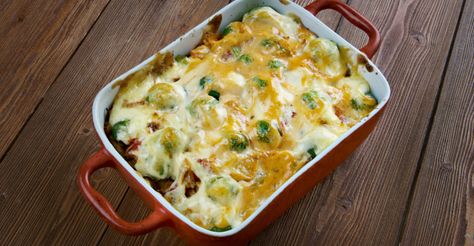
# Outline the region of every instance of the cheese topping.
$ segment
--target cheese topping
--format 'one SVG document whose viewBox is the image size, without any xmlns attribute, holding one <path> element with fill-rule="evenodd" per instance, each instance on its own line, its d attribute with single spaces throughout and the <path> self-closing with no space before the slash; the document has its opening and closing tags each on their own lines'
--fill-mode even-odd
<svg viewBox="0 0 474 246">
<path fill-rule="evenodd" d="M 120 90 L 115 99 L 107 125 L 109 136 L 138 172 L 178 210 L 199 226 L 215 231 L 224 231 L 237 226 L 253 213 L 255 209 L 302 166 L 324 150 L 342 134 L 370 113 L 377 103 L 367 82 L 360 74 L 365 59 L 350 50 L 324 38 L 319 38 L 303 26 L 297 19 L 280 14 L 268 7 L 262 7 L 247 13 L 241 22 L 232 22 L 221 35 L 205 35 L 202 45 L 195 48 L 188 57 L 173 57 L 169 54 L 158 54 L 153 62 L 120 82 Z"/>
</svg>

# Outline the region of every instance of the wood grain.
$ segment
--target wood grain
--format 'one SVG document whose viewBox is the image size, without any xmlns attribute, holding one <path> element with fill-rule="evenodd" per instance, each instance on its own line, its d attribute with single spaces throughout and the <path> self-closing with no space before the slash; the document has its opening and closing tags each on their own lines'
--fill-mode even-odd
<svg viewBox="0 0 474 246">
<path fill-rule="evenodd" d="M 109 0 L 88 1 L 84 0 L 78 1 L 74 0 L 58 1 L 38 0 L 36 1 L 2 1 L 0 8 L 0 97 L 2 101 L 0 105 L 0 147 L 0 160 L 41 100 L 46 92 L 85 36 Z"/>
<path fill-rule="evenodd" d="M 101 238 L 106 226 L 84 200 L 76 187 L 75 180 L 77 169 L 89 155 L 98 149 L 98 143 L 93 133 L 90 109 L 94 96 L 100 88 L 113 78 L 137 64 L 220 8 L 224 4 L 221 0 L 200 1 L 176 0 L 160 1 L 151 0 L 138 3 L 134 1 L 112 1 L 108 6 L 52 86 L 0 164 L 0 228 L 1 242 L 23 245 L 34 242 L 45 245 L 93 244 Z M 95 181 L 100 190 L 108 196 L 113 204 L 117 205 L 124 195 L 127 188 L 117 176 L 113 179 L 109 178 L 111 170 L 104 170 Z"/>
<path fill-rule="evenodd" d="M 382 31 L 383 42 L 375 61 L 388 78 L 392 89 L 392 97 L 384 116 L 376 129 L 366 142 L 331 176 L 256 239 L 252 244 L 283 245 L 393 245 L 397 244 L 404 213 L 433 108 L 461 7 L 463 1 L 452 1 L 448 2 L 441 0 L 425 2 L 421 1 L 376 1 L 352 0 L 351 5 L 369 19 Z M 341 35 L 360 46 L 365 39 L 362 33 L 344 20 L 340 30 Z"/>
<path fill-rule="evenodd" d="M 136 237 L 130 237 L 121 234 L 109 227 L 99 245 L 133 245 L 137 244 L 154 245 L 184 245 L 184 243 L 172 230 L 166 229 L 165 230 L 161 229 L 155 232 Z M 124 217 L 134 221 L 144 218 L 149 212 L 146 206 L 144 206 L 137 196 L 134 194 L 133 190 L 128 190 L 118 210 Z M 335 30 L 341 17 L 336 12 L 330 11 L 325 11 L 317 16 L 326 24 Z M 300 0 L 295 2 L 304 6 L 313 1 L 311 0 Z"/>
<path fill-rule="evenodd" d="M 417 181 L 402 240 L 402 245 L 474 245 L 474 69 L 474 1 L 467 1 L 449 62 L 432 128 Z"/>
<path fill-rule="evenodd" d="M 434 1 L 401 0 L 387 1 L 349 0 L 350 4 L 373 22 L 383 32 L 383 43 L 374 60 L 391 82 L 392 97 L 385 114 L 375 131 L 363 146 L 330 176 L 250 244 L 258 245 L 431 245 L 474 244 L 474 146 L 473 137 L 474 93 L 473 15 L 473 2 L 468 0 Z M 81 197 L 74 181 L 78 167 L 99 147 L 93 130 L 90 112 L 92 100 L 99 89 L 110 80 L 143 60 L 226 4 L 228 0 L 149 0 L 133 1 L 111 0 L 86 1 L 0 0 L 0 98 L 0 137 L 0 245 L 40 244 L 45 245 L 125 245 L 134 244 L 157 245 L 184 245 L 171 229 L 163 229 L 138 237 L 124 236 L 107 227 Z M 131 220 L 143 218 L 149 211 L 113 170 L 104 169 L 93 176 L 94 187 L 106 195 L 124 217 Z M 345 21 L 339 22 L 340 15 L 331 11 L 326 11 L 317 16 L 333 28 L 339 27 L 339 33 L 360 48 L 365 42 L 364 34 Z M 304 6 L 313 0 L 295 0 Z"/>
</svg>

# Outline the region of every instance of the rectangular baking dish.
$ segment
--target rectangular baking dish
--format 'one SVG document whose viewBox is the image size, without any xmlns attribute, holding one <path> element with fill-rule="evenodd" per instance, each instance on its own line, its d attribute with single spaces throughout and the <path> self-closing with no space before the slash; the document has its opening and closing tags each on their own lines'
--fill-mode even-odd
<svg viewBox="0 0 474 246">
<path fill-rule="evenodd" d="M 375 109 L 365 118 L 340 137 L 319 155 L 304 166 L 271 195 L 253 214 L 237 227 L 225 232 L 215 232 L 199 227 L 179 212 L 145 181 L 114 148 L 108 139 L 104 130 L 104 125 L 107 111 L 113 101 L 118 88 L 113 86 L 115 82 L 123 79 L 128 75 L 140 69 L 154 58 L 154 55 L 112 81 L 99 91 L 94 101 L 92 111 L 94 126 L 103 148 L 95 154 L 81 166 L 77 179 L 80 190 L 84 197 L 107 223 L 122 233 L 136 235 L 146 233 L 165 226 L 174 228 L 177 233 L 190 243 L 195 244 L 242 244 L 251 239 L 282 214 L 326 176 L 332 172 L 349 154 L 365 140 L 374 127 L 382 113 L 390 95 L 389 84 L 377 67 L 369 60 L 379 47 L 380 37 L 378 32 L 371 23 L 346 4 L 335 0 L 317 0 L 304 8 L 290 1 L 276 0 L 237 0 L 228 5 L 188 32 L 164 48 L 159 52 L 172 52 L 176 55 L 186 55 L 199 44 L 204 29 L 210 20 L 219 15 L 223 16 L 220 31 L 232 21 L 241 20 L 243 14 L 258 6 L 269 6 L 283 14 L 291 13 L 297 15 L 305 26 L 317 35 L 334 41 L 339 44 L 350 48 L 361 54 L 366 61 L 366 68 L 363 75 L 369 83 L 373 94 L 379 103 Z M 111 167 L 117 169 L 126 181 L 150 207 L 153 211 L 144 219 L 137 222 L 128 222 L 121 218 L 103 195 L 97 192 L 90 184 L 90 177 L 94 171 L 107 167 Z M 338 11 L 353 24 L 363 30 L 369 37 L 368 44 L 359 51 L 315 17 L 318 12 L 328 8 Z"/>
</svg>

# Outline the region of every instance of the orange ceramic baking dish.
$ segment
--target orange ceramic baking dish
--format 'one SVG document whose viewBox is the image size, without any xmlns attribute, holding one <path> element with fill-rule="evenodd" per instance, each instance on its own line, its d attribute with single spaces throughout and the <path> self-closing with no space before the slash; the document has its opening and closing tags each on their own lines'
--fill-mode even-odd
<svg viewBox="0 0 474 246">
<path fill-rule="evenodd" d="M 103 147 L 81 166 L 77 179 L 80 190 L 84 197 L 104 220 L 115 229 L 125 234 L 135 235 L 142 234 L 155 230 L 161 227 L 171 227 L 189 243 L 210 245 L 219 244 L 242 244 L 253 238 L 328 175 L 360 145 L 374 128 L 385 107 L 390 95 L 390 89 L 387 81 L 377 67 L 369 60 L 378 49 L 380 41 L 380 34 L 369 21 L 346 4 L 336 0 L 317 0 L 304 8 L 290 1 L 274 0 L 237 0 L 222 9 L 205 21 L 160 51 L 185 55 L 199 43 L 204 29 L 209 21 L 220 15 L 222 15 L 221 30 L 232 21 L 240 20 L 244 13 L 258 6 L 268 6 L 283 14 L 296 14 L 307 28 L 319 36 L 332 40 L 339 44 L 350 48 L 362 54 L 367 58 L 366 68 L 363 74 L 379 104 L 369 115 L 340 137 L 319 155 L 300 169 L 277 190 L 250 216 L 241 225 L 224 232 L 213 232 L 200 227 L 181 214 L 144 180 L 124 159 L 111 144 L 104 131 L 104 125 L 108 108 L 110 107 L 118 90 L 113 84 L 141 68 L 152 60 L 153 56 L 108 84 L 98 93 L 94 101 L 92 110 L 94 126 Z M 130 222 L 121 218 L 105 197 L 98 192 L 91 186 L 90 179 L 93 172 L 104 167 L 116 168 L 132 189 L 148 204 L 152 211 L 145 219 L 137 222 Z M 333 9 L 341 14 L 354 25 L 364 31 L 369 37 L 368 43 L 359 51 L 314 16 L 323 9 Z"/>
</svg>

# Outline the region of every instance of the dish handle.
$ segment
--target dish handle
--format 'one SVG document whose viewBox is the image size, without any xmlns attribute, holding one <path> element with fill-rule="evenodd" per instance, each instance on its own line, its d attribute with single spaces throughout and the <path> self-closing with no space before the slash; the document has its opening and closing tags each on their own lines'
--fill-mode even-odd
<svg viewBox="0 0 474 246">
<path fill-rule="evenodd" d="M 144 234 L 164 225 L 168 221 L 168 217 L 161 207 L 155 205 L 153 207 L 153 212 L 144 219 L 137 222 L 129 222 L 121 218 L 110 203 L 103 195 L 93 188 L 90 182 L 90 178 L 93 173 L 99 169 L 109 167 L 117 169 L 116 165 L 111 156 L 103 148 L 89 158 L 80 168 L 77 178 L 77 183 L 82 194 L 87 201 L 88 201 L 101 217 L 101 218 L 114 228 L 123 233 L 133 235 Z M 134 186 L 142 198 L 150 202 L 150 194 L 141 186 Z M 129 182 L 128 181 L 129 185 L 134 185 Z"/>
<path fill-rule="evenodd" d="M 354 25 L 360 28 L 367 34 L 369 38 L 368 42 L 360 51 L 366 54 L 369 59 L 376 53 L 380 45 L 380 34 L 373 24 L 350 6 L 340 1 L 336 0 L 316 0 L 304 8 L 314 15 L 318 14 L 321 10 L 328 9 L 332 9 L 338 12 L 347 19 Z"/>
</svg>

